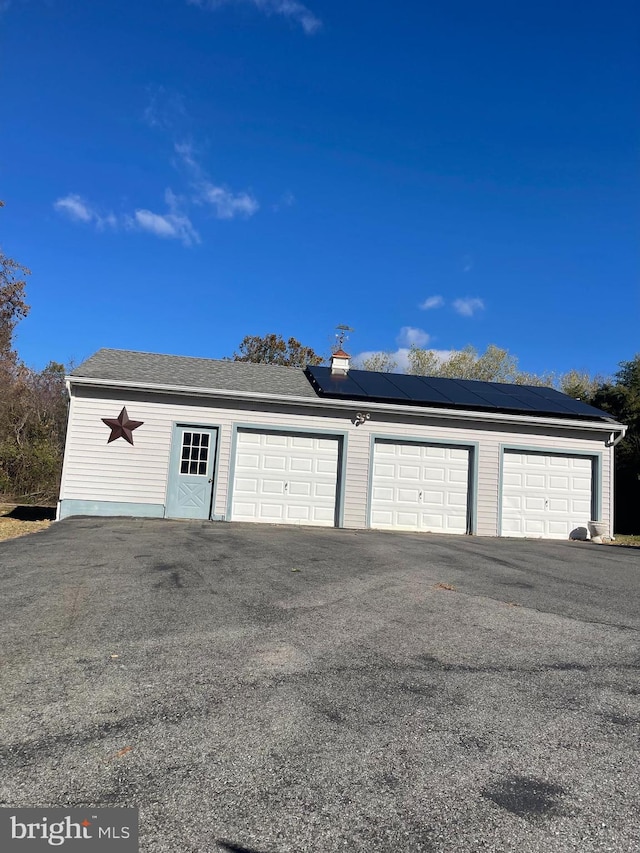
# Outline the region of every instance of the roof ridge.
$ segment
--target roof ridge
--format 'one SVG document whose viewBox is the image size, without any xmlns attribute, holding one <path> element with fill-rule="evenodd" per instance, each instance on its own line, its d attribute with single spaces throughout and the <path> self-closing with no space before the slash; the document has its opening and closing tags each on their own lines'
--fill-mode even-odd
<svg viewBox="0 0 640 853">
<path fill-rule="evenodd" d="M 213 362 L 220 363 L 251 364 L 258 367 L 272 367 L 294 370 L 305 370 L 303 368 L 292 365 L 285 365 L 263 362 L 253 362 L 230 358 L 214 358 L 206 356 L 197 356 L 155 352 L 143 350 L 135 350 L 105 347 L 102 347 L 92 355 L 97 355 L 102 352 L 126 354 L 131 355 L 146 355 L 157 357 Z"/>
</svg>

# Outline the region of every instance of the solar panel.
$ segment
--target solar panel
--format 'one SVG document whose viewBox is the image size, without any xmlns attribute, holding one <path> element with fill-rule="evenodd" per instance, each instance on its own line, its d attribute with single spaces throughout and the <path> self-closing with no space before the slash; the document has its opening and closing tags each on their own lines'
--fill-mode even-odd
<svg viewBox="0 0 640 853">
<path fill-rule="evenodd" d="M 372 397 L 377 399 L 402 400 L 407 401 L 411 399 L 402 386 L 392 383 L 389 378 L 389 374 L 367 371 L 350 371 L 349 375 L 353 378 L 354 382 L 361 388 L 366 397 Z"/>
<path fill-rule="evenodd" d="M 441 391 L 434 386 L 430 386 L 426 383 L 428 378 L 418 376 L 398 374 L 388 374 L 391 383 L 400 388 L 407 394 L 412 401 L 418 401 L 424 397 L 426 392 L 433 402 L 449 403 L 450 399 Z"/>
<path fill-rule="evenodd" d="M 468 409 L 472 410 L 557 416 L 608 419 L 608 414 L 551 388 L 507 384 L 481 381 L 380 373 L 370 371 L 350 370 L 346 376 L 332 375 L 329 367 L 306 367 L 306 374 L 319 396 L 358 401 L 376 401 L 419 406 Z"/>
<path fill-rule="evenodd" d="M 455 406 L 469 406 L 473 407 L 482 406 L 487 406 L 487 404 L 478 393 L 474 390 L 467 388 L 457 380 L 437 377 L 424 377 L 425 386 L 429 389 L 433 389 L 444 395 L 448 399 L 449 403 Z M 415 401 L 418 402 L 424 402 L 429 397 L 424 397 Z"/>
</svg>

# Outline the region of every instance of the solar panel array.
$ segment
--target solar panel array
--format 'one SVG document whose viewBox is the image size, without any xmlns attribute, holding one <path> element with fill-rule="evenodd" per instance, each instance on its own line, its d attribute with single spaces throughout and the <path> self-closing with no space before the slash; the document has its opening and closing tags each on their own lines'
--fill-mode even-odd
<svg viewBox="0 0 640 853">
<path fill-rule="evenodd" d="M 350 369 L 347 375 L 332 375 L 329 367 L 306 367 L 306 374 L 319 396 L 343 399 L 392 403 L 430 407 L 452 408 L 538 415 L 559 416 L 570 418 L 610 419 L 608 414 L 581 401 L 570 397 L 552 388 L 458 379 L 383 373 Z"/>
</svg>

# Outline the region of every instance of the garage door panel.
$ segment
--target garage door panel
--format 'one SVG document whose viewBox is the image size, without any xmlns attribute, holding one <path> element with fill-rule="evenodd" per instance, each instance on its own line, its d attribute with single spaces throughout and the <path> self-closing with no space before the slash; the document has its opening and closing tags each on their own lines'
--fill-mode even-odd
<svg viewBox="0 0 640 853">
<path fill-rule="evenodd" d="M 549 457 L 549 467 L 556 468 L 567 468 L 571 467 L 572 459 L 566 456 L 559 455 Z"/>
<path fill-rule="evenodd" d="M 419 515 L 416 511 L 412 513 L 398 510 L 396 514 L 397 522 L 396 526 L 400 528 L 408 529 L 412 530 L 417 528 L 419 525 Z"/>
<path fill-rule="evenodd" d="M 295 523 L 328 526 L 335 524 L 339 450 L 339 439 L 294 433 L 284 434 L 239 430 L 237 434 L 237 444 L 231 515 L 232 520 L 277 523 Z"/>
<path fill-rule="evenodd" d="M 393 465 L 389 464 L 384 464 L 380 462 L 376 462 L 374 466 L 374 473 L 376 478 L 389 477 L 393 477 L 395 469 Z"/>
<path fill-rule="evenodd" d="M 585 491 L 591 488 L 591 479 L 586 479 L 574 477 L 571 481 L 570 486 L 572 490 L 577 491 Z"/>
<path fill-rule="evenodd" d="M 245 520 L 255 520 L 257 517 L 257 505 L 253 502 L 247 502 L 237 501 L 235 504 L 235 508 L 238 514 Z"/>
<path fill-rule="evenodd" d="M 420 481 L 420 466 L 415 466 L 399 465 L 399 471 L 400 477 L 404 480 L 411 480 Z M 393 466 L 389 466 L 391 471 L 390 476 L 394 476 L 394 471 Z"/>
<path fill-rule="evenodd" d="M 466 492 L 449 492 L 446 496 L 446 505 L 450 507 L 454 507 L 459 508 L 464 507 L 466 511 L 467 502 L 467 497 Z M 466 519 L 466 512 L 465 513 L 465 521 Z"/>
<path fill-rule="evenodd" d="M 444 506 L 445 500 L 445 494 L 442 492 L 434 492 L 425 491 L 423 494 L 423 504 L 430 506 Z"/>
<path fill-rule="evenodd" d="M 454 452 L 449 449 L 442 447 L 434 446 L 429 448 L 426 455 L 430 458 L 435 459 L 446 459 L 447 450 L 449 450 L 449 453 Z"/>
<path fill-rule="evenodd" d="M 312 485 L 308 482 L 300 482 L 290 481 L 288 490 L 291 497 L 295 497 L 299 496 L 304 497 L 310 497 L 312 493 Z"/>
<path fill-rule="evenodd" d="M 570 502 L 568 498 L 560 499 L 556 499 L 550 498 L 548 501 L 548 509 L 550 513 L 559 513 L 566 514 L 570 512 Z M 544 509 L 544 503 L 543 506 Z"/>
<path fill-rule="evenodd" d="M 265 455 L 262 460 L 262 468 L 265 470 L 279 470 L 283 471 L 286 470 L 286 460 L 282 457 L 271 455 Z"/>
<path fill-rule="evenodd" d="M 516 487 L 522 487 L 523 483 L 523 475 L 519 473 L 515 473 L 505 470 L 503 479 L 504 485 L 508 485 Z"/>
<path fill-rule="evenodd" d="M 403 503 L 418 503 L 419 499 L 420 491 L 414 488 L 398 488 L 396 494 L 396 501 Z"/>
<path fill-rule="evenodd" d="M 546 480 L 544 475 L 534 474 L 526 474 L 524 480 L 526 489 L 544 489 L 546 484 Z"/>
<path fill-rule="evenodd" d="M 252 454 L 242 453 L 237 455 L 237 465 L 243 468 L 250 469 L 257 469 L 259 465 L 260 459 L 259 454 Z"/>
<path fill-rule="evenodd" d="M 421 457 L 421 450 L 420 446 L 412 444 L 395 445 L 391 444 L 387 445 L 389 455 L 404 457 L 410 457 L 420 459 Z M 394 451 L 393 447 L 398 448 Z M 386 446 L 382 444 L 379 446 Z"/>
<path fill-rule="evenodd" d="M 523 503 L 523 508 L 527 511 L 544 511 L 545 507 L 545 498 L 525 495 Z"/>
<path fill-rule="evenodd" d="M 463 448 L 405 442 L 380 441 L 374 443 L 372 497 L 370 523 L 375 528 L 441 532 L 467 533 L 468 525 L 468 487 L 470 451 Z"/>
<path fill-rule="evenodd" d="M 519 453 L 505 451 L 503 463 L 502 512 L 502 534 L 508 536 L 525 536 L 566 539 L 576 527 L 586 527 L 592 515 L 592 458 L 567 454 Z"/>
<path fill-rule="evenodd" d="M 463 463 L 468 462 L 469 455 L 469 451 L 465 449 L 461 448 L 448 448 L 447 450 L 448 458 L 451 460 L 457 460 Z"/>
<path fill-rule="evenodd" d="M 270 503 L 263 503 L 258 506 L 258 517 L 265 521 L 277 521 L 283 519 L 284 509 L 282 504 Z"/>
<path fill-rule="evenodd" d="M 310 517 L 310 510 L 308 506 L 295 505 L 286 507 L 286 518 L 288 521 L 295 522 L 308 521 Z"/>
<path fill-rule="evenodd" d="M 270 447 L 275 447 L 282 448 L 287 447 L 287 442 L 289 437 L 283 434 L 273 433 L 263 433 L 263 446 Z"/>
<path fill-rule="evenodd" d="M 391 527 L 393 523 L 393 514 L 391 510 L 384 510 L 378 509 L 372 513 L 371 522 L 373 527 Z"/>
<path fill-rule="evenodd" d="M 317 498 L 331 498 L 335 502 L 336 489 L 335 484 L 329 484 L 315 483 L 313 486 L 313 496 Z"/>
<path fill-rule="evenodd" d="M 296 436 L 291 437 L 290 447 L 295 448 L 303 448 L 307 450 L 313 449 L 313 438 L 310 436 Z"/>
<path fill-rule="evenodd" d="M 237 478 L 235 488 L 238 493 L 254 495 L 258 494 L 258 479 L 247 479 Z"/>
<path fill-rule="evenodd" d="M 275 495 L 277 496 L 284 495 L 285 489 L 285 483 L 281 480 L 262 479 L 260 482 L 259 494 L 264 495 Z"/>
</svg>

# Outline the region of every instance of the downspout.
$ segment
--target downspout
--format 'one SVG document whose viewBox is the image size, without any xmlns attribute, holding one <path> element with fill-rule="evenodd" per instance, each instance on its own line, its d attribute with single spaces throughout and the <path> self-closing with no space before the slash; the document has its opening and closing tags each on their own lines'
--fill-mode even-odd
<svg viewBox="0 0 640 853">
<path fill-rule="evenodd" d="M 72 385 L 70 378 L 66 377 L 65 384 L 69 402 L 69 408 L 67 416 L 67 425 L 65 433 L 65 442 L 63 456 L 63 462 L 61 475 L 60 490 L 56 510 L 56 521 L 60 521 L 61 511 L 62 496 L 64 492 L 64 482 L 66 470 L 67 453 L 69 444 L 68 440 L 71 422 L 73 398 Z"/>
<path fill-rule="evenodd" d="M 614 431 L 611 432 L 609 440 L 606 442 L 606 446 L 610 448 L 610 474 L 609 497 L 609 536 L 614 541 L 615 503 L 614 499 L 615 489 L 615 468 L 614 449 L 626 435 L 628 427 L 624 425 L 617 436 Z"/>
<path fill-rule="evenodd" d="M 609 440 L 605 443 L 607 447 L 616 447 L 625 436 L 628 428 L 627 426 L 623 426 L 621 429 L 619 434 L 614 438 L 616 432 L 611 432 Z"/>
</svg>

